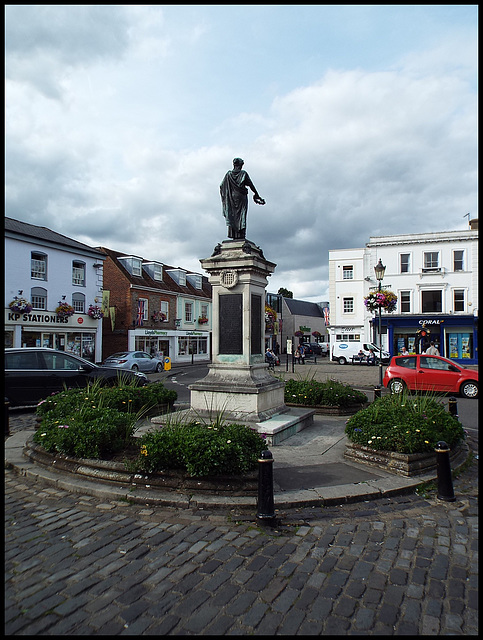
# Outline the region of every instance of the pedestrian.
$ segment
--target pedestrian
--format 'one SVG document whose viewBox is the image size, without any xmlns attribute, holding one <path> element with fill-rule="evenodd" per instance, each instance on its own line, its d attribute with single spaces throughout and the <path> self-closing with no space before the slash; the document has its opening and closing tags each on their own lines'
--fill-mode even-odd
<svg viewBox="0 0 483 640">
<path fill-rule="evenodd" d="M 401 355 L 409 355 L 409 354 L 405 346 L 403 346 L 401 350 Z"/>
<path fill-rule="evenodd" d="M 439 356 L 441 354 L 440 353 L 438 349 L 435 345 L 434 341 L 431 341 L 430 346 L 425 352 L 425 354 L 430 355 L 435 355 Z"/>
<path fill-rule="evenodd" d="M 305 349 L 304 345 L 301 344 L 299 347 L 300 357 L 301 364 L 305 364 Z"/>
<path fill-rule="evenodd" d="M 294 359 L 297 364 L 300 364 L 300 352 L 299 348 L 297 348 L 294 354 Z"/>
<path fill-rule="evenodd" d="M 370 367 L 370 365 L 375 365 L 375 360 L 376 362 L 375 355 L 373 349 L 369 349 L 369 354 L 367 358 L 367 363 Z"/>
</svg>

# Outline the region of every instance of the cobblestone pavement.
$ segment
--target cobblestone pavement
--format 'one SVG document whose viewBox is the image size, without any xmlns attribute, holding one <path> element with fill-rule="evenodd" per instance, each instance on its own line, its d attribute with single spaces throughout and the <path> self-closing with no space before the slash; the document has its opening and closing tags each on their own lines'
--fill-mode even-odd
<svg viewBox="0 0 483 640">
<path fill-rule="evenodd" d="M 292 510 L 278 514 L 278 524 L 272 528 L 258 526 L 254 515 L 155 508 L 99 499 L 42 486 L 6 470 L 5 548 L 6 580 L 5 634 L 10 635 L 321 635 L 477 635 L 478 523 L 477 519 L 478 463 L 475 457 L 454 481 L 455 502 L 440 501 L 433 486 L 421 494 L 333 507 Z M 19 428 L 19 420 L 12 420 L 12 429 Z"/>
</svg>

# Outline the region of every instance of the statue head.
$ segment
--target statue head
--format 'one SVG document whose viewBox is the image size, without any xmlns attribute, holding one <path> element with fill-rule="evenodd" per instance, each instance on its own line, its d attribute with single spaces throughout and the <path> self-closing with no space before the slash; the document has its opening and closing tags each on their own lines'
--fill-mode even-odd
<svg viewBox="0 0 483 640">
<path fill-rule="evenodd" d="M 234 167 L 239 167 L 241 168 L 243 166 L 244 162 L 241 158 L 235 158 L 234 157 L 233 162 Z"/>
</svg>

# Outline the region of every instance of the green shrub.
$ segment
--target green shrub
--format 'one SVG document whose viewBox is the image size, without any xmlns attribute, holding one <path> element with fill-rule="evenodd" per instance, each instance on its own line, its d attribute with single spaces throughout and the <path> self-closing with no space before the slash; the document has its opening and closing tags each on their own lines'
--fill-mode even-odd
<svg viewBox="0 0 483 640">
<path fill-rule="evenodd" d="M 81 412 L 73 412 L 69 415 L 60 416 L 54 420 L 49 411 L 44 417 L 40 427 L 34 434 L 34 441 L 51 453 L 62 453 L 69 456 L 84 458 L 101 458 L 108 454 L 123 450 L 131 440 L 134 432 L 137 416 L 109 408 L 94 408 L 90 407 Z"/>
<path fill-rule="evenodd" d="M 203 476 L 243 474 L 255 468 L 261 452 L 267 448 L 263 439 L 257 432 L 246 426 L 237 424 L 221 425 L 217 423 L 208 425 L 194 422 L 185 425 L 179 424 L 169 425 L 159 430 L 144 434 L 140 439 L 140 455 L 136 465 L 139 471 L 152 472 L 170 469 L 185 469 L 190 476 L 204 477 Z"/>
<path fill-rule="evenodd" d="M 347 421 L 345 432 L 351 442 L 377 450 L 392 451 L 407 454 L 433 452 L 438 441 L 445 441 L 451 448 L 464 439 L 464 430 L 458 420 L 447 411 L 441 401 L 431 397 L 404 393 L 395 395 L 386 395 L 378 399 L 366 408 L 358 412 Z"/>
<path fill-rule="evenodd" d="M 165 389 L 162 383 L 154 383 L 142 387 L 120 381 L 118 386 L 108 387 L 96 382 L 84 388 L 69 389 L 53 395 L 37 405 L 36 413 L 41 419 L 41 424 L 34 436 L 34 441 L 41 445 L 50 452 L 57 452 L 76 457 L 101 458 L 109 454 L 121 451 L 130 443 L 140 417 L 150 408 L 159 404 L 173 404 L 177 396 L 176 392 Z"/>
<path fill-rule="evenodd" d="M 285 402 L 292 404 L 300 404 L 306 406 L 311 406 L 324 405 L 338 407 L 347 407 L 351 405 L 365 403 L 368 399 L 364 393 L 353 389 L 349 386 L 335 380 L 328 380 L 321 382 L 314 380 L 302 380 L 290 379 L 286 381 L 285 390 Z"/>
<path fill-rule="evenodd" d="M 121 383 L 120 385 L 109 387 L 96 383 L 80 389 L 76 388 L 66 390 L 52 395 L 38 404 L 36 414 L 42 417 L 53 411 L 52 417 L 62 417 L 69 414 L 73 411 L 81 411 L 88 407 L 95 407 L 114 408 L 121 412 L 135 413 L 144 412 L 157 405 L 166 404 L 172 407 L 177 397 L 177 392 L 165 388 L 161 382 L 152 383 L 144 387 L 140 387 L 133 383 Z"/>
</svg>

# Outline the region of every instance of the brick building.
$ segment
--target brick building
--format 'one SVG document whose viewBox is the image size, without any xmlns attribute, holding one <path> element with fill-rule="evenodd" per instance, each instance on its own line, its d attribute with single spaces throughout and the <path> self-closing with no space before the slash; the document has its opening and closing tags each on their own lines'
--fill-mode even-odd
<svg viewBox="0 0 483 640">
<path fill-rule="evenodd" d="M 128 255 L 103 247 L 97 247 L 105 256 L 103 280 L 104 284 L 103 301 L 103 358 L 122 350 L 141 350 L 151 353 L 158 353 L 170 358 L 171 362 L 196 361 L 209 361 L 211 350 L 211 286 L 205 276 L 177 267 L 172 267 L 157 261 L 149 261 L 138 256 Z"/>
</svg>

